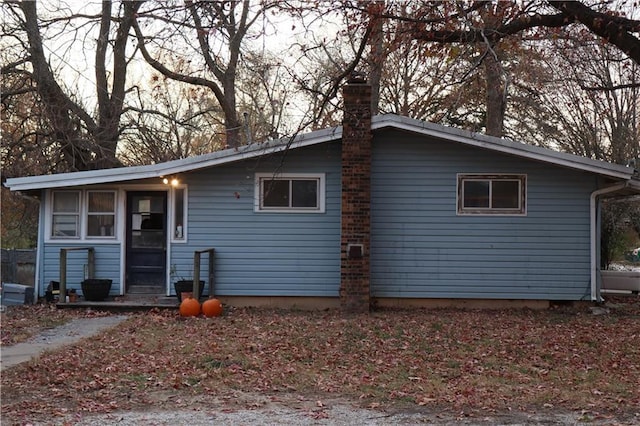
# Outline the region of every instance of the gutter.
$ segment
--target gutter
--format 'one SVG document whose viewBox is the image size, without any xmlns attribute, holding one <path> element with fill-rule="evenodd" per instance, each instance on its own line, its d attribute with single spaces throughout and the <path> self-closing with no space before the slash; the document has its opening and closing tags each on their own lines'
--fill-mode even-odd
<svg viewBox="0 0 640 426">
<path fill-rule="evenodd" d="M 601 298 L 598 291 L 597 280 L 597 274 L 599 270 L 598 253 L 597 254 L 598 246 L 597 217 L 597 201 L 598 197 L 604 194 L 615 192 L 628 187 L 630 182 L 626 181 L 615 185 L 599 189 L 591 193 L 590 200 L 590 259 L 591 275 L 590 279 L 591 285 L 591 300 L 600 302 Z"/>
</svg>

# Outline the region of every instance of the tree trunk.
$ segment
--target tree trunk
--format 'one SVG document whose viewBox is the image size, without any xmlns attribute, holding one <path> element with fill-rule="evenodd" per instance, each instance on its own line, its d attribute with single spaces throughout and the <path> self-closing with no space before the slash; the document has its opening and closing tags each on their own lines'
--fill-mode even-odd
<svg viewBox="0 0 640 426">
<path fill-rule="evenodd" d="M 27 1 L 19 4 L 25 18 L 25 29 L 29 44 L 30 59 L 33 69 L 33 78 L 37 87 L 37 92 L 43 104 L 45 113 L 51 128 L 51 137 L 60 144 L 62 156 L 70 170 L 86 170 L 88 153 L 85 146 L 83 146 L 78 123 L 73 119 L 70 109 L 70 102 L 57 82 L 50 69 L 46 59 L 39 29 L 36 7 L 38 3 Z"/>
<path fill-rule="evenodd" d="M 68 171 L 115 167 L 121 164 L 115 157 L 120 133 L 120 119 L 122 114 L 126 89 L 127 58 L 126 49 L 129 37 L 129 31 L 134 21 L 135 15 L 142 2 L 124 2 L 123 16 L 119 18 L 119 25 L 115 40 L 111 39 L 111 24 L 114 19 L 111 15 L 112 3 L 106 0 L 102 5 L 99 33 L 95 57 L 96 94 L 98 111 L 96 119 L 65 93 L 57 82 L 45 55 L 37 17 L 36 2 L 19 2 L 25 18 L 25 28 L 29 42 L 30 58 L 33 69 L 33 77 L 51 129 L 51 136 L 59 145 Z M 109 49 L 113 42 L 113 69 L 108 71 L 106 66 Z"/>
<path fill-rule="evenodd" d="M 485 126 L 487 135 L 499 137 L 503 137 L 505 115 L 507 99 L 507 92 L 506 79 L 500 63 L 497 48 L 489 46 L 483 62 L 485 73 L 486 101 L 486 119 Z"/>
<path fill-rule="evenodd" d="M 236 80 L 236 67 L 235 63 L 229 63 L 222 82 L 224 93 L 224 98 L 220 100 L 224 114 L 225 120 L 226 143 L 229 148 L 237 148 L 242 145 L 241 128 L 241 124 L 238 118 L 237 112 L 236 95 L 236 90 L 235 86 Z"/>
<path fill-rule="evenodd" d="M 383 19 L 379 16 L 384 10 L 384 1 L 376 0 L 370 4 L 368 10 L 370 22 L 372 29 L 370 39 L 369 74 L 368 79 L 371 86 L 372 95 L 371 98 L 371 111 L 372 115 L 377 115 L 379 111 L 380 89 L 380 83 L 382 78 L 382 74 L 386 57 L 383 47 Z"/>
<path fill-rule="evenodd" d="M 91 168 L 104 168 L 117 167 L 120 163 L 116 157 L 116 153 L 120 132 L 120 119 L 122 114 L 125 97 L 125 87 L 127 71 L 127 59 L 126 50 L 130 30 L 134 22 L 135 15 L 143 2 L 125 2 L 123 6 L 124 12 L 113 43 L 113 66 L 111 92 L 109 92 L 106 64 L 107 51 L 111 41 L 109 39 L 112 3 L 104 0 L 102 11 L 100 36 L 97 42 L 96 57 L 96 87 L 99 113 L 98 124 L 93 135 L 96 143 L 97 156 Z"/>
</svg>

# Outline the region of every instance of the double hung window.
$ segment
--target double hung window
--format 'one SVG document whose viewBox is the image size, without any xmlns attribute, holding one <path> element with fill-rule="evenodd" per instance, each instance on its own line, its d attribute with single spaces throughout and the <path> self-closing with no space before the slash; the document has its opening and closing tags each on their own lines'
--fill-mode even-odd
<svg viewBox="0 0 640 426">
<path fill-rule="evenodd" d="M 53 191 L 51 236 L 54 238 L 80 238 L 80 191 Z"/>
<path fill-rule="evenodd" d="M 87 237 L 115 237 L 115 193 L 112 191 L 87 191 Z"/>
<path fill-rule="evenodd" d="M 53 191 L 51 207 L 51 232 L 50 237 L 54 239 L 81 238 L 115 238 L 116 210 L 116 191 Z"/>
</svg>

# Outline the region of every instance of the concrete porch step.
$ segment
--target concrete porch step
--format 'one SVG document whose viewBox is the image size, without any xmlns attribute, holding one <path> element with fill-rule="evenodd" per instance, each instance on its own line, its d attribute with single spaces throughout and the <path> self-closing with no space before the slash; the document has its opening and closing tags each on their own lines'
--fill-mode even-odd
<svg viewBox="0 0 640 426">
<path fill-rule="evenodd" d="M 170 309 L 179 309 L 179 304 L 176 296 L 166 296 L 163 294 L 158 295 L 142 294 L 128 294 L 124 296 L 109 297 L 102 301 L 87 301 L 81 298 L 76 302 L 56 303 L 56 308 L 90 308 L 98 310 L 117 311 L 127 311 L 146 310 L 155 308 Z"/>
</svg>

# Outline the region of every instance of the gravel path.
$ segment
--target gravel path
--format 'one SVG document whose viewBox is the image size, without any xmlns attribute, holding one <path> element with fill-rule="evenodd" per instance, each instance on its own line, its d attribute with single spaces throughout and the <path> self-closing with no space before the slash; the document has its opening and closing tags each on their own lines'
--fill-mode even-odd
<svg viewBox="0 0 640 426">
<path fill-rule="evenodd" d="M 108 328 L 116 326 L 127 318 L 126 314 L 117 316 L 111 316 L 88 318 L 80 318 L 74 319 L 58 327 L 46 330 L 35 336 L 29 340 L 12 346 L 2 348 L 0 364 L 0 370 L 28 361 L 38 356 L 45 351 L 50 350 L 54 350 L 62 346 L 74 343 L 82 339 L 96 334 Z"/>
<path fill-rule="evenodd" d="M 262 408 L 237 410 L 221 409 L 163 411 L 151 408 L 144 412 L 134 411 L 92 416 L 81 419 L 68 419 L 59 425 L 68 425 L 70 420 L 75 426 L 101 426 L 105 424 L 123 426 L 170 426 L 178 425 L 201 426 L 217 425 L 226 426 L 248 425 L 255 426 L 296 426 L 309 425 L 332 426 L 356 426 L 423 425 L 445 426 L 462 425 L 536 425 L 557 426 L 576 425 L 601 426 L 614 424 L 619 426 L 640 424 L 640 414 L 624 419 L 598 418 L 578 412 L 556 412 L 529 413 L 514 411 L 503 413 L 487 413 L 461 414 L 443 413 L 423 410 L 419 412 L 386 412 L 355 407 L 345 401 L 329 404 L 321 409 L 297 409 L 286 405 L 272 404 Z"/>
<path fill-rule="evenodd" d="M 340 426 L 437 425 L 576 425 L 611 425 L 611 419 L 595 419 L 583 416 L 579 413 L 533 413 L 511 412 L 502 414 L 472 415 L 453 415 L 449 413 L 423 412 L 401 412 L 391 413 L 354 407 L 346 402 L 332 403 L 323 407 L 310 409 L 300 408 L 293 408 L 287 405 L 273 404 L 254 409 L 231 410 L 227 409 L 215 409 L 164 411 L 151 408 L 144 412 L 134 411 L 113 413 L 82 418 L 68 418 L 59 425 L 66 425 L 71 420 L 75 426 L 96 426 L 105 424 L 123 426 L 171 426 L 175 425 L 206 426 L 210 425 L 233 426 L 241 425 L 262 426 L 280 425 L 287 426 L 309 425 Z M 617 425 L 633 424 L 640 419 L 631 419 L 630 423 L 616 422 Z"/>
</svg>

